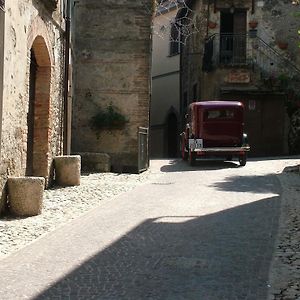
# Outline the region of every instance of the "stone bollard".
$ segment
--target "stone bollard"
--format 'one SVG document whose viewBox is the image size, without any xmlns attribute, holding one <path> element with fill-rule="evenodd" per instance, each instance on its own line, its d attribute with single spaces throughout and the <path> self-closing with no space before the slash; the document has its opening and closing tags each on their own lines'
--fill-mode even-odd
<svg viewBox="0 0 300 300">
<path fill-rule="evenodd" d="M 80 185 L 81 163 L 81 157 L 78 155 L 71 155 L 69 156 L 58 156 L 54 158 L 55 179 L 56 183 L 60 186 L 73 186 Z"/>
<path fill-rule="evenodd" d="M 40 214 L 42 210 L 43 197 L 43 193 L 45 185 L 45 179 L 42 177 L 12 177 L 7 179 L 8 187 L 8 193 L 9 209 L 12 214 L 18 216 L 32 216 Z"/>
</svg>

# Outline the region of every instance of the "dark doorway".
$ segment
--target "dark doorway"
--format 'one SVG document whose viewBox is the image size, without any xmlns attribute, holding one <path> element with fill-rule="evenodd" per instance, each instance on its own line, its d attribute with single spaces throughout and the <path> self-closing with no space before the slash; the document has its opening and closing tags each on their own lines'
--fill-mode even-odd
<svg viewBox="0 0 300 300">
<path fill-rule="evenodd" d="M 51 64 L 48 50 L 44 38 L 40 36 L 37 36 L 33 43 L 30 53 L 31 60 L 30 63 L 28 108 L 27 123 L 27 148 L 26 175 L 31 176 L 39 176 L 48 178 L 49 174 L 50 158 L 49 160 L 50 150 L 49 152 L 51 130 L 50 125 L 50 113 L 51 109 L 50 105 Z"/>
<path fill-rule="evenodd" d="M 167 120 L 167 154 L 169 158 L 174 158 L 178 156 L 178 124 L 176 115 L 174 113 L 170 113 Z"/>
<path fill-rule="evenodd" d="M 247 16 L 245 10 L 236 10 L 232 12 L 226 10 L 226 11 L 221 12 L 220 37 L 220 62 L 224 64 L 244 64 L 246 61 L 246 28 L 247 30 L 246 21 Z"/>
<path fill-rule="evenodd" d="M 31 48 L 31 55 L 30 66 L 29 89 L 29 105 L 27 117 L 28 134 L 27 137 L 27 156 L 26 171 L 26 175 L 29 176 L 33 175 L 33 162 L 34 140 L 34 116 L 35 98 L 36 78 L 38 65 L 34 54 L 34 52 Z"/>
</svg>

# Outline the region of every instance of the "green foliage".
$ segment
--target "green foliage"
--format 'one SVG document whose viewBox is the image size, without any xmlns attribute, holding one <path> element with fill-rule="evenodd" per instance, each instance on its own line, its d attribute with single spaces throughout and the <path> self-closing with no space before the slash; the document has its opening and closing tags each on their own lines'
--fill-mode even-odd
<svg viewBox="0 0 300 300">
<path fill-rule="evenodd" d="M 91 128 L 95 130 L 106 129 L 120 129 L 124 128 L 126 123 L 128 123 L 128 119 L 125 116 L 118 112 L 116 107 L 111 104 L 103 110 L 100 109 L 91 119 L 90 124 Z"/>
</svg>

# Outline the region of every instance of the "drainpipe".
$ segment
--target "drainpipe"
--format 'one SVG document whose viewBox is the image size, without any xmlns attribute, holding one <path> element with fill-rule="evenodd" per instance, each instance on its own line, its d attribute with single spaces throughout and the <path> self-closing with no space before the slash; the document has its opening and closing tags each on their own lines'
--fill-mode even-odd
<svg viewBox="0 0 300 300">
<path fill-rule="evenodd" d="M 71 138 L 70 125 L 69 127 L 70 121 L 70 112 L 71 114 L 69 107 L 69 70 L 70 48 L 70 1 L 72 0 L 66 0 L 66 9 L 65 26 L 66 26 L 65 33 L 65 49 L 64 72 L 64 77 L 63 100 L 64 106 L 63 104 L 64 109 L 63 132 L 63 154 L 68 155 L 69 155 L 71 151 L 70 142 Z"/>
<path fill-rule="evenodd" d="M 4 0 L 0 0 L 0 154 L 1 152 L 1 148 L 2 128 L 2 119 L 3 101 L 3 80 L 4 60 L 4 42 L 5 22 L 5 4 Z"/>
</svg>

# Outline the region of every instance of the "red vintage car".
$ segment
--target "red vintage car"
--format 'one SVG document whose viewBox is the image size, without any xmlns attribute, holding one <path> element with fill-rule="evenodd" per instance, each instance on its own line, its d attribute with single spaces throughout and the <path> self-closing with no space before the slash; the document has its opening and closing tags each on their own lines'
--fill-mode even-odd
<svg viewBox="0 0 300 300">
<path fill-rule="evenodd" d="M 247 152 L 251 150 L 248 143 L 247 134 L 243 133 L 244 125 L 244 108 L 242 103 L 237 101 L 205 101 L 201 102 L 195 102 L 190 104 L 188 112 L 186 116 L 186 122 L 185 131 L 181 133 L 181 154 L 183 159 L 187 159 L 191 165 L 194 165 L 196 158 L 215 157 L 221 157 L 225 160 L 230 160 L 234 157 L 238 158 L 240 165 L 245 167 L 247 159 Z"/>
</svg>

